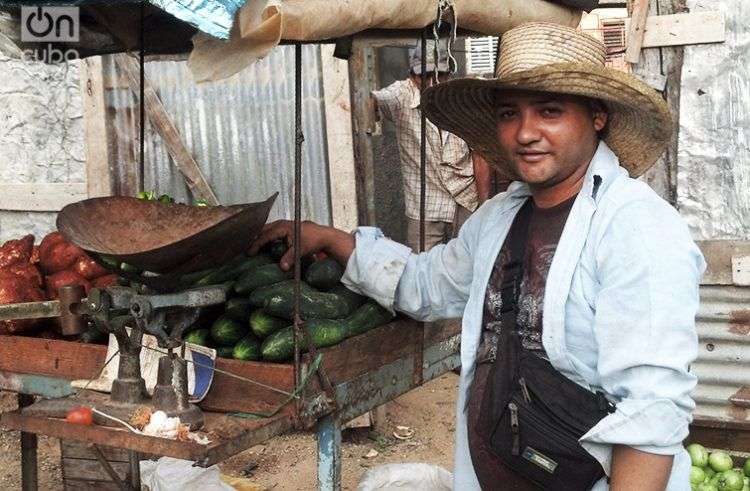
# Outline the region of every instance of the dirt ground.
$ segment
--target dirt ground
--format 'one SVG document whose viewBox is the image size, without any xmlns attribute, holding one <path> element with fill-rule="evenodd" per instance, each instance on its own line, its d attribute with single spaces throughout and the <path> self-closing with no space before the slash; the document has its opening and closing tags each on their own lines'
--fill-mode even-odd
<svg viewBox="0 0 750 491">
<path fill-rule="evenodd" d="M 343 489 L 352 491 L 368 468 L 387 463 L 412 462 L 426 462 L 452 469 L 454 421 L 454 409 L 458 379 L 453 373 L 449 373 L 393 401 L 388 407 L 386 431 L 381 434 L 367 429 L 349 429 L 344 431 L 342 448 L 343 466 Z M 221 467 L 225 474 L 245 477 L 269 490 L 312 490 L 317 488 L 316 467 L 316 441 L 314 433 L 294 433 L 275 438 L 263 444 L 252 448 L 224 462 Z M 0 489 L 15 490 L 20 489 L 20 448 L 18 432 L 0 432 Z M 41 437 L 39 441 L 39 489 L 45 491 L 63 490 L 58 440 Z M 0 391 L 0 411 L 16 408 L 16 395 Z M 409 427 L 415 433 L 411 439 L 402 441 L 393 437 L 392 433 L 397 425 Z"/>
</svg>

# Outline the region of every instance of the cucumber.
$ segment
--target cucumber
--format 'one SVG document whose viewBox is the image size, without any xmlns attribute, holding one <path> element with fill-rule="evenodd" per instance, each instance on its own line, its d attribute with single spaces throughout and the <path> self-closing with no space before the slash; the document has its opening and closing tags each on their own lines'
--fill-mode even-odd
<svg viewBox="0 0 750 491">
<path fill-rule="evenodd" d="M 272 261 L 270 257 L 266 255 L 258 255 L 250 257 L 243 255 L 239 255 L 201 279 L 194 283 L 195 286 L 203 286 L 219 284 L 234 280 L 248 272 L 254 270 L 263 265 L 270 264 Z"/>
<path fill-rule="evenodd" d="M 185 274 L 181 276 L 179 281 L 182 286 L 191 286 L 200 280 L 209 275 L 215 272 L 219 268 L 211 268 Z"/>
<path fill-rule="evenodd" d="M 350 312 L 353 312 L 367 301 L 367 297 L 361 295 L 350 290 L 342 284 L 338 284 L 326 292 L 328 293 L 334 294 L 340 297 L 349 304 L 349 308 Z"/>
<path fill-rule="evenodd" d="M 331 346 L 339 343 L 346 338 L 347 326 L 343 321 L 327 319 L 311 319 L 305 323 L 304 328 L 309 331 L 311 340 L 316 348 L 321 348 Z M 264 360 L 273 361 L 285 361 L 291 358 L 294 353 L 294 339 L 293 326 L 289 326 L 271 335 L 265 339 L 261 347 L 262 356 Z M 302 351 L 306 351 L 307 347 L 304 336 L 300 341 L 300 346 Z"/>
<path fill-rule="evenodd" d="M 233 358 L 233 354 L 234 346 L 225 347 L 227 346 L 221 346 L 216 348 L 217 356 L 223 358 Z"/>
<path fill-rule="evenodd" d="M 389 311 L 373 301 L 369 301 L 356 310 L 348 317 L 343 321 L 347 327 L 347 337 L 356 336 L 390 321 L 395 317 Z"/>
<path fill-rule="evenodd" d="M 266 299 L 272 296 L 288 290 L 293 291 L 294 285 L 294 280 L 292 279 L 257 288 L 251 292 L 248 298 L 250 303 L 254 307 L 263 307 Z M 303 281 L 300 284 L 300 291 L 304 292 L 316 291 Z"/>
<path fill-rule="evenodd" d="M 277 283 L 293 277 L 293 272 L 290 271 L 286 272 L 282 271 L 278 264 L 266 264 L 243 274 L 237 281 L 234 288 L 238 294 L 248 294 L 257 288 Z"/>
<path fill-rule="evenodd" d="M 250 316 L 252 309 L 248 299 L 242 298 L 229 298 L 225 304 L 225 315 L 230 318 L 244 323 Z"/>
<path fill-rule="evenodd" d="M 305 281 L 312 286 L 324 290 L 329 289 L 339 284 L 344 272 L 344 268 L 335 260 L 331 258 L 327 258 L 322 260 L 311 263 L 305 272 L 304 277 Z"/>
<path fill-rule="evenodd" d="M 309 292 L 301 292 L 300 301 L 300 315 L 302 319 L 339 319 L 345 317 L 351 313 L 351 306 L 350 302 L 335 294 L 315 291 Z M 266 299 L 264 303 L 263 310 L 267 313 L 274 316 L 289 319 L 293 319 L 294 307 L 294 294 L 293 290 L 285 290 Z"/>
<path fill-rule="evenodd" d="M 250 328 L 254 335 L 261 339 L 289 325 L 289 320 L 274 317 L 267 314 L 260 309 L 256 309 L 250 316 L 249 321 Z"/>
<path fill-rule="evenodd" d="M 277 240 L 271 242 L 264 247 L 264 249 L 274 260 L 274 261 L 278 262 L 288 250 L 288 246 L 284 240 Z"/>
<path fill-rule="evenodd" d="M 210 331 L 207 329 L 198 329 L 188 333 L 184 338 L 185 342 L 199 345 L 204 346 L 208 346 L 209 342 L 210 335 Z"/>
<path fill-rule="evenodd" d="M 211 338 L 220 346 L 231 346 L 235 344 L 247 334 L 247 330 L 242 323 L 240 323 L 226 316 L 222 316 L 214 322 L 211 328 Z"/>
<path fill-rule="evenodd" d="M 251 334 L 240 340 L 234 347 L 232 355 L 235 359 L 242 360 L 261 360 L 261 345 L 259 340 Z"/>
</svg>

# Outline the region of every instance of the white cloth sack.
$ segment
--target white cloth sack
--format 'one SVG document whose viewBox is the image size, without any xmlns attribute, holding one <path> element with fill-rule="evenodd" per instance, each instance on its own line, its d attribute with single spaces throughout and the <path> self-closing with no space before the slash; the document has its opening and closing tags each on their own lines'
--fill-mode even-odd
<svg viewBox="0 0 750 491">
<path fill-rule="evenodd" d="M 440 466 L 422 463 L 405 463 L 403 464 L 387 464 L 372 468 L 365 474 L 357 487 L 357 491 L 386 491 L 390 490 L 437 491 L 452 491 L 452 474 Z"/>
<path fill-rule="evenodd" d="M 169 457 L 163 457 L 156 461 L 145 460 L 140 462 L 141 482 L 152 491 L 234 491 L 234 488 L 226 484 L 221 480 L 219 467 L 215 465 L 205 468 L 194 466 L 192 461 L 182 460 Z"/>
</svg>

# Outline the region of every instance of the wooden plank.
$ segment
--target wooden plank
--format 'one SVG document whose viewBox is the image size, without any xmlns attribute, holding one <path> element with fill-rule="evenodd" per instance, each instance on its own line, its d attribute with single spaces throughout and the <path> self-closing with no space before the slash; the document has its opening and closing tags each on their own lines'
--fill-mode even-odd
<svg viewBox="0 0 750 491">
<path fill-rule="evenodd" d="M 734 284 L 732 265 L 732 257 L 741 257 L 750 255 L 750 241 L 728 240 L 711 240 L 707 241 L 698 241 L 697 243 L 702 252 L 707 263 L 707 268 L 700 284 L 709 285 L 730 285 Z"/>
<path fill-rule="evenodd" d="M 184 442 L 136 434 L 127 430 L 96 425 L 86 426 L 68 423 L 64 420 L 37 416 L 27 416 L 18 411 L 10 411 L 0 414 L 0 425 L 5 429 L 16 430 L 63 439 L 109 446 L 152 455 L 168 456 L 193 461 L 202 466 L 209 466 L 292 428 L 291 416 L 284 414 L 277 415 L 271 418 L 253 419 L 236 418 L 210 412 L 204 413 L 205 425 L 203 431 L 211 435 L 212 441 L 209 445 L 201 445 L 194 442 Z"/>
<path fill-rule="evenodd" d="M 69 459 L 81 459 L 96 460 L 96 457 L 91 446 L 85 443 L 67 440 L 62 440 L 60 445 L 61 449 L 61 457 Z M 106 446 L 99 446 L 102 452 L 107 460 L 113 462 L 129 462 L 129 453 L 124 450 Z"/>
<path fill-rule="evenodd" d="M 87 189 L 85 183 L 0 183 L 0 210 L 21 211 L 60 211 L 64 206 L 87 198 Z"/>
<path fill-rule="evenodd" d="M 186 183 L 196 197 L 202 198 L 213 205 L 219 205 L 218 200 L 194 158 L 183 142 L 180 134 L 153 87 L 146 80 L 144 88 L 144 101 L 146 114 L 150 121 L 164 141 L 168 151 L 184 178 Z M 123 54 L 116 54 L 115 58 L 117 65 L 125 74 L 129 80 L 131 89 L 138 96 L 140 83 L 139 67 L 135 59 Z"/>
<path fill-rule="evenodd" d="M 86 162 L 86 181 L 88 197 L 94 197 L 109 196 L 113 194 L 112 177 L 110 167 L 109 143 L 105 105 L 102 60 L 100 56 L 84 58 L 81 63 L 81 82 L 84 123 Z"/>
<path fill-rule="evenodd" d="M 120 489 L 113 481 L 85 481 L 73 479 L 64 479 L 63 483 L 65 491 L 120 491 Z"/>
<path fill-rule="evenodd" d="M 206 397 L 200 404 L 201 409 L 212 411 L 234 411 L 267 413 L 274 410 L 287 399 L 287 396 L 262 387 L 215 371 L 213 383 Z M 243 361 L 218 358 L 216 368 L 223 370 L 287 392 L 292 392 L 294 388 L 294 365 Z M 293 405 L 288 406 L 292 409 Z"/>
<path fill-rule="evenodd" d="M 62 466 L 65 470 L 65 475 L 66 479 L 73 479 L 87 481 L 111 481 L 109 476 L 97 460 L 79 459 L 62 458 L 61 461 Z M 122 480 L 126 480 L 129 470 L 129 463 L 125 462 L 109 462 L 115 472 Z"/>
<path fill-rule="evenodd" d="M 642 47 L 649 5 L 649 0 L 633 0 L 632 5 L 631 21 L 628 26 L 627 31 L 625 60 L 629 63 L 636 64 L 640 61 L 640 52 Z"/>
<path fill-rule="evenodd" d="M 106 353 L 106 346 L 65 341 L 16 336 L 0 336 L 0 370 L 10 372 L 43 375 L 71 380 L 92 378 L 98 376 L 105 361 Z"/>
<path fill-rule="evenodd" d="M 709 12 L 680 13 L 668 15 L 656 15 L 647 17 L 642 44 L 642 48 L 648 48 L 713 43 L 724 42 L 726 37 L 725 28 L 725 21 L 723 13 L 718 11 Z M 627 30 L 629 22 L 625 22 Z"/>
<path fill-rule="evenodd" d="M 348 65 L 347 61 L 333 58 L 334 45 L 321 45 L 321 52 L 326 129 L 332 213 L 332 225 L 343 230 L 353 230 L 358 224 L 356 185 L 356 173 L 355 169 Z"/>
<path fill-rule="evenodd" d="M 750 452 L 750 428 L 746 422 L 741 423 L 729 424 L 705 420 L 701 420 L 697 418 L 690 426 L 690 432 L 685 444 L 696 442 L 710 448 L 727 449 L 734 451 Z"/>
</svg>

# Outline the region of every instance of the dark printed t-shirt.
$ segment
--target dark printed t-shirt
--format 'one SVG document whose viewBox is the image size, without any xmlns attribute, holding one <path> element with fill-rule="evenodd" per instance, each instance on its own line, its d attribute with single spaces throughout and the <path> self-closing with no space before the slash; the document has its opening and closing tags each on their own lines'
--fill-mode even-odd
<svg viewBox="0 0 750 491">
<path fill-rule="evenodd" d="M 492 453 L 487 444 L 488 435 L 484 434 L 488 428 L 487 415 L 481 414 L 481 407 L 491 365 L 496 353 L 496 344 L 501 327 L 501 298 L 500 287 L 502 283 L 503 267 L 510 259 L 510 250 L 506 242 L 497 257 L 485 294 L 482 338 L 478 353 L 475 375 L 469 394 L 468 409 L 468 427 L 470 451 L 475 472 L 483 489 L 497 489 L 498 483 L 504 483 L 504 489 L 513 490 L 533 489 L 523 484 L 513 484 L 512 475 Z M 547 275 L 566 221 L 576 196 L 552 208 L 542 209 L 533 205 L 529 226 L 518 305 L 517 325 L 523 347 L 547 358 L 542 343 L 542 322 L 543 302 Z M 507 235 L 512 238 L 516 225 L 515 221 Z"/>
</svg>

